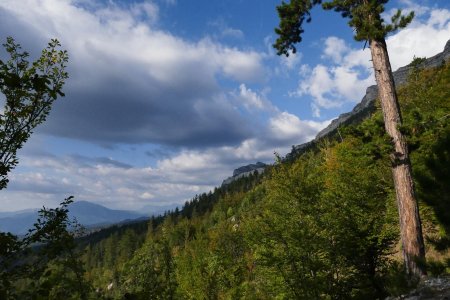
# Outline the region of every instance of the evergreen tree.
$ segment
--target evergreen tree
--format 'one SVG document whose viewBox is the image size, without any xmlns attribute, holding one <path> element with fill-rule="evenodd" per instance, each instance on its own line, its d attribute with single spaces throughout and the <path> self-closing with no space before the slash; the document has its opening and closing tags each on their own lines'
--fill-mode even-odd
<svg viewBox="0 0 450 300">
<path fill-rule="evenodd" d="M 411 172 L 411 165 L 406 140 L 400 129 L 402 121 L 385 39 L 388 34 L 400 28 L 406 27 L 411 21 L 414 15 L 413 13 L 403 17 L 400 10 L 392 17 L 392 24 L 386 24 L 381 15 L 388 0 L 334 0 L 326 2 L 319 0 L 292 0 L 288 3 L 283 2 L 277 7 L 280 19 L 280 26 L 274 30 L 279 36 L 274 46 L 278 51 L 279 56 L 283 54 L 288 56 L 290 51 L 296 52 L 295 44 L 301 42 L 301 36 L 304 31 L 302 27 L 304 21 L 311 22 L 310 12 L 313 6 L 320 4 L 327 10 L 334 10 L 349 20 L 348 24 L 355 29 L 355 40 L 369 42 L 378 90 L 384 118 L 385 128 L 392 140 L 393 148 L 391 153 L 392 169 L 399 211 L 403 254 L 407 273 L 416 276 L 426 275 L 425 264 L 420 262 L 425 260 L 425 251 L 417 201 L 416 200 Z"/>
</svg>

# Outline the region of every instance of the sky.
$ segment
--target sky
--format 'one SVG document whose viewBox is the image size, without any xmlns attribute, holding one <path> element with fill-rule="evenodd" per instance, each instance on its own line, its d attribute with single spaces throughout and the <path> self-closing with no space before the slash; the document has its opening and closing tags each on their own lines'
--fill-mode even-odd
<svg viewBox="0 0 450 300">
<path fill-rule="evenodd" d="M 274 30 L 279 21 L 275 8 L 281 1 L 263 0 L 0 0 L 0 40 L 5 41 L 7 36 L 13 36 L 35 60 L 51 38 L 57 38 L 69 54 L 68 79 L 63 89 L 66 96 L 56 101 L 46 122 L 39 126 L 18 154 L 19 164 L 9 175 L 9 188 L 0 191 L 0 211 L 10 211 L 56 205 L 70 195 L 115 209 L 142 210 L 149 205 L 182 204 L 197 194 L 209 191 L 223 182 L 237 167 L 259 161 L 273 164 L 276 152 L 283 156 L 294 146 L 308 141 L 340 114 L 350 111 L 362 98 L 367 87 L 374 84 L 369 51 L 362 42 L 354 42 L 352 30 L 337 13 L 313 9 L 311 23 L 305 26 L 305 34 L 296 54 L 288 58 L 277 56 L 272 46 L 276 39 Z M 438 0 L 392 0 L 383 15 L 387 20 L 397 7 L 417 14 L 410 26 L 389 36 L 387 42 L 393 71 L 409 63 L 415 57 L 430 57 L 442 51 L 450 35 L 450 2 Z M 0 59 L 6 59 L 5 51 L 1 48 Z"/>
</svg>

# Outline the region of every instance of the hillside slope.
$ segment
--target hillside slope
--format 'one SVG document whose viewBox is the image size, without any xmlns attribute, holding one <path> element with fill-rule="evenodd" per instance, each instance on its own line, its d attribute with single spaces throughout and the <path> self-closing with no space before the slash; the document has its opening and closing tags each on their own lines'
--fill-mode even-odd
<svg viewBox="0 0 450 300">
<path fill-rule="evenodd" d="M 126 248 L 133 239 L 130 231 L 121 235 L 113 233 L 101 241 L 90 243 L 84 256 L 89 280 L 99 289 L 113 283 L 114 288 L 103 293 L 107 296 L 119 299 L 126 293 L 140 299 L 167 298 L 210 299 L 296 299 L 338 298 L 345 299 L 372 299 L 405 293 L 410 287 L 403 277 L 399 247 L 398 216 L 390 169 L 390 143 L 385 134 L 379 106 L 375 101 L 373 110 L 365 119 L 341 125 L 338 140 L 331 134 L 318 142 L 310 143 L 289 160 L 281 161 L 266 169 L 263 176 L 244 177 L 209 194 L 202 195 L 185 204 L 184 208 L 152 220 L 142 244 Z M 429 274 L 434 275 L 449 273 L 450 250 L 450 153 L 450 62 L 436 68 L 421 70 L 417 66 L 409 70 L 408 83 L 399 88 L 399 98 L 404 120 L 403 131 L 407 137 L 410 149 L 414 176 L 425 236 Z M 115 245 L 124 245 L 120 252 Z"/>
</svg>

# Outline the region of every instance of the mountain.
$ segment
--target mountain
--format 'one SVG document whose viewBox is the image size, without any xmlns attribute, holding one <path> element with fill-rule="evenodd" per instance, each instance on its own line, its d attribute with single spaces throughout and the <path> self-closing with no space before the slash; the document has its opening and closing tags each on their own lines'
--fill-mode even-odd
<svg viewBox="0 0 450 300">
<path fill-rule="evenodd" d="M 6 232 L 10 232 L 17 235 L 22 235 L 27 233 L 28 229 L 31 228 L 38 217 L 37 211 L 33 211 L 29 212 L 17 212 L 15 215 L 13 211 L 6 217 L 0 217 L 0 231 Z"/>
<path fill-rule="evenodd" d="M 87 226 L 91 225 L 110 224 L 120 222 L 126 220 L 131 220 L 143 217 L 147 216 L 146 215 L 131 211 L 121 210 L 113 210 L 97 204 L 91 202 L 85 201 L 75 201 L 69 208 L 69 217 L 71 218 L 75 217 L 80 224 Z"/>
<path fill-rule="evenodd" d="M 244 166 L 242 166 L 238 168 L 233 171 L 233 176 L 229 177 L 223 181 L 222 186 L 227 185 L 236 180 L 240 178 L 248 176 L 256 171 L 260 174 L 264 172 L 264 171 L 267 166 L 266 164 L 261 162 L 257 162 L 256 164 L 251 164 Z"/>
<path fill-rule="evenodd" d="M 77 201 L 69 206 L 69 218 L 76 218 L 79 223 L 85 226 L 94 226 L 107 225 L 140 218 L 147 217 L 147 215 L 142 214 L 130 211 L 109 209 L 103 206 L 86 201 Z M 37 209 L 30 211 L 30 210 L 14 212 L 2 213 L 0 216 L 0 231 L 9 232 L 20 235 L 25 234 L 31 228 L 38 217 Z"/>
</svg>

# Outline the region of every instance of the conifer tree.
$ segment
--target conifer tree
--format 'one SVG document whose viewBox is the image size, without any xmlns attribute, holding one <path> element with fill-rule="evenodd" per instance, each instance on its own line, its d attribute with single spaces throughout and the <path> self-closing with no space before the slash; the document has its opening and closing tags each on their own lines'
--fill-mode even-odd
<svg viewBox="0 0 450 300">
<path fill-rule="evenodd" d="M 278 55 L 288 55 L 296 52 L 295 44 L 301 42 L 304 22 L 311 22 L 311 9 L 316 5 L 321 5 L 323 9 L 336 11 L 349 20 L 348 24 L 355 30 L 354 38 L 358 41 L 365 41 L 369 43 L 378 90 L 384 118 L 385 128 L 392 140 L 393 148 L 391 155 L 392 169 L 399 213 L 403 255 L 407 273 L 416 276 L 422 276 L 427 273 L 424 266 L 425 254 L 421 225 L 411 172 L 411 165 L 407 145 L 405 138 L 399 129 L 402 124 L 402 119 L 397 98 L 395 87 L 385 39 L 388 34 L 400 28 L 404 28 L 410 23 L 414 16 L 413 12 L 405 16 L 398 10 L 391 20 L 390 24 L 385 23 L 381 15 L 388 0 L 332 0 L 328 1 L 316 0 L 291 0 L 287 3 L 283 1 L 277 8 L 280 19 L 279 27 L 274 30 L 279 36 L 274 46 L 278 51 Z"/>
</svg>

